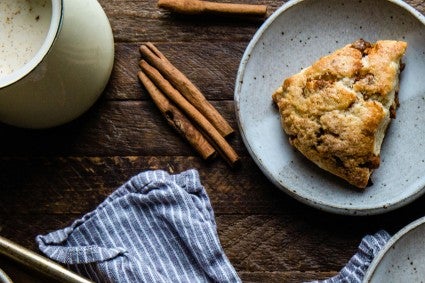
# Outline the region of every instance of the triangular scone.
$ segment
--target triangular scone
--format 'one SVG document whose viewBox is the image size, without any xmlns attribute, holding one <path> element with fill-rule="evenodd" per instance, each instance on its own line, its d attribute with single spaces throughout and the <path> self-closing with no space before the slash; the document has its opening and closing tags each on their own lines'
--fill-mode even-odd
<svg viewBox="0 0 425 283">
<path fill-rule="evenodd" d="M 278 105 L 283 128 L 288 135 L 290 143 L 309 159 L 322 168 L 344 179 L 358 188 L 365 188 L 374 169 L 380 165 L 380 149 L 386 130 L 391 118 L 395 117 L 395 112 L 398 105 L 399 75 L 402 68 L 401 59 L 407 47 L 407 42 L 384 40 L 371 44 L 362 40 L 358 40 L 320 59 L 311 66 L 286 79 L 273 95 L 273 101 Z"/>
</svg>

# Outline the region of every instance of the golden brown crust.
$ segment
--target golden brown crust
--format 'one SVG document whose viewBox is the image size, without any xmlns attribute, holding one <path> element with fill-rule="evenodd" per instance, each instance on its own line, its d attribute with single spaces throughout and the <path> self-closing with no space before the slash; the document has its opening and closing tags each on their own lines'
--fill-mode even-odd
<svg viewBox="0 0 425 283">
<path fill-rule="evenodd" d="M 398 89 L 398 78 L 400 70 L 400 61 L 407 47 L 405 42 L 388 40 L 378 41 L 372 45 L 362 40 L 359 40 L 342 48 L 327 56 L 321 58 L 311 66 L 286 79 L 281 87 L 276 90 L 272 97 L 274 102 L 278 105 L 284 130 L 289 136 L 290 143 L 308 158 L 322 168 L 346 180 L 350 183 L 360 188 L 365 188 L 374 169 L 379 166 L 379 160 L 380 148 L 384 134 L 390 119 L 390 113 L 395 114 L 395 109 L 397 105 L 396 96 Z"/>
</svg>

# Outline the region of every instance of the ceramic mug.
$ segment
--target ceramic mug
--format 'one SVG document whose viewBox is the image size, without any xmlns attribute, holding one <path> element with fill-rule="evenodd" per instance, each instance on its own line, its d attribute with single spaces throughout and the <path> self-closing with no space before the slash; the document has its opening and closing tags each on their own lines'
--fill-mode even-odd
<svg viewBox="0 0 425 283">
<path fill-rule="evenodd" d="M 11 125 L 28 128 L 45 128 L 57 126 L 75 119 L 91 107 L 103 91 L 109 79 L 112 70 L 114 58 L 114 44 L 112 31 L 106 15 L 97 0 L 43 0 L 37 0 L 29 1 L 21 0 L 22 5 L 31 5 L 27 7 L 16 8 L 28 10 L 10 11 L 11 15 L 7 16 L 6 21 L 12 22 L 14 16 L 18 17 L 29 16 L 38 23 L 49 16 L 45 32 L 42 36 L 41 46 L 23 64 L 5 74 L 0 74 L 0 121 Z M 22 38 L 32 40 L 31 36 L 39 32 L 43 33 L 42 29 L 28 34 L 28 29 L 24 30 L 16 25 L 13 30 L 9 30 L 9 37 L 15 38 L 17 43 Z M 24 57 L 25 50 L 30 47 L 16 46 L 15 57 Z M 0 63 L 0 71 L 7 72 L 7 59 L 12 58 L 11 54 Z M 18 5 L 19 0 L 10 0 L 8 6 Z M 40 14 L 34 14 L 38 4 L 40 9 Z M 12 55 L 13 46 L 7 46 Z M 6 44 L 10 45 L 12 41 L 5 40 Z M 12 65 L 17 62 L 8 63 Z"/>
</svg>

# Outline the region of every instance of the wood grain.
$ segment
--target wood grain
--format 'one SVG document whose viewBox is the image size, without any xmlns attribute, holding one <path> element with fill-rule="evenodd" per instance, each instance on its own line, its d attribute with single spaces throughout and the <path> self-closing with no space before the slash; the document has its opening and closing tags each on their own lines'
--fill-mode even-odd
<svg viewBox="0 0 425 283">
<path fill-rule="evenodd" d="M 67 125 L 52 129 L 36 131 L 15 128 L 4 125 L 0 125 L 1 136 L 7 137 L 2 139 L 2 147 L 0 147 L 0 154 L 5 156 L 26 155 L 55 155 L 60 154 L 98 156 L 139 155 L 155 155 L 159 156 L 176 155 L 197 155 L 186 143 L 167 123 L 160 112 L 155 106 L 153 101 L 113 101 L 101 100 L 90 111 L 75 121 Z M 234 107 L 232 101 L 211 102 L 232 126 L 235 130 L 237 126 L 234 116 Z M 238 153 L 247 155 L 243 144 L 239 136 L 234 136 L 228 140 Z"/>
<path fill-rule="evenodd" d="M 197 87 L 200 89 L 208 100 L 232 100 L 234 93 L 234 86 L 238 67 L 247 43 L 245 42 L 188 42 L 169 43 L 155 42 L 155 45 L 171 60 L 173 64 L 187 76 L 191 81 L 196 82 Z M 139 51 L 140 44 L 136 43 L 119 42 L 115 44 L 116 52 L 121 55 L 115 57 L 114 67 L 109 86 L 106 90 L 104 95 L 111 100 L 122 100 L 147 99 L 148 95 L 137 80 L 138 63 L 141 58 Z"/>
<path fill-rule="evenodd" d="M 197 85 L 206 97 L 230 123 L 234 129 L 238 129 L 233 99 L 236 75 L 244 50 L 262 22 L 218 17 L 181 17 L 159 9 L 155 1 L 99 0 L 110 20 L 114 35 L 116 52 L 113 73 L 101 99 L 85 114 L 71 123 L 53 129 L 37 131 L 20 129 L 0 124 L 0 234 L 38 252 L 34 237 L 66 226 L 93 209 L 120 185 L 139 172 L 160 169 L 174 174 L 195 167 L 208 193 L 216 216 L 218 234 L 224 250 L 244 282 L 297 282 L 327 278 L 337 273 L 355 252 L 362 237 L 382 229 L 394 233 L 408 223 L 422 216 L 425 196 L 405 207 L 382 215 L 367 217 L 354 217 L 333 215 L 310 207 L 283 193 L 268 180 L 250 157 L 238 132 L 228 141 L 241 157 L 241 168 L 230 169 L 222 159 L 203 161 L 167 123 L 137 79 L 138 64 L 140 57 L 138 46 L 150 40 L 184 73 Z M 284 1 L 264 1 L 242 0 L 238 3 L 269 5 L 269 12 L 275 11 Z M 420 0 L 407 1 L 423 13 L 425 9 L 425 2 Z M 14 282 L 27 282 L 27 277 L 20 277 Z M 0 259 L 0 267 L 5 267 L 4 260 Z"/>
</svg>

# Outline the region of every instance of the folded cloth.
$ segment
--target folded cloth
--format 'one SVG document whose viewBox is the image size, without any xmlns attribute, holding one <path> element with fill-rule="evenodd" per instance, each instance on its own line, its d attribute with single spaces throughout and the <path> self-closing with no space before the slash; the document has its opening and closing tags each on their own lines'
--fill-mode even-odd
<svg viewBox="0 0 425 283">
<path fill-rule="evenodd" d="M 35 238 L 40 250 L 50 258 L 66 265 L 71 269 L 97 282 L 240 282 L 240 279 L 225 254 L 219 241 L 213 210 L 205 190 L 201 184 L 197 170 L 189 170 L 176 175 L 171 175 L 163 171 L 150 171 L 139 174 L 120 187 L 93 211 L 73 222 L 72 226 Z"/>
<path fill-rule="evenodd" d="M 362 240 L 355 255 L 351 258 L 345 267 L 335 276 L 325 280 L 319 281 L 313 281 L 309 283 L 361 283 L 366 273 L 369 266 L 374 258 L 378 253 L 386 244 L 390 238 L 390 236 L 386 231 L 382 230 L 372 235 L 366 235 Z"/>
</svg>

